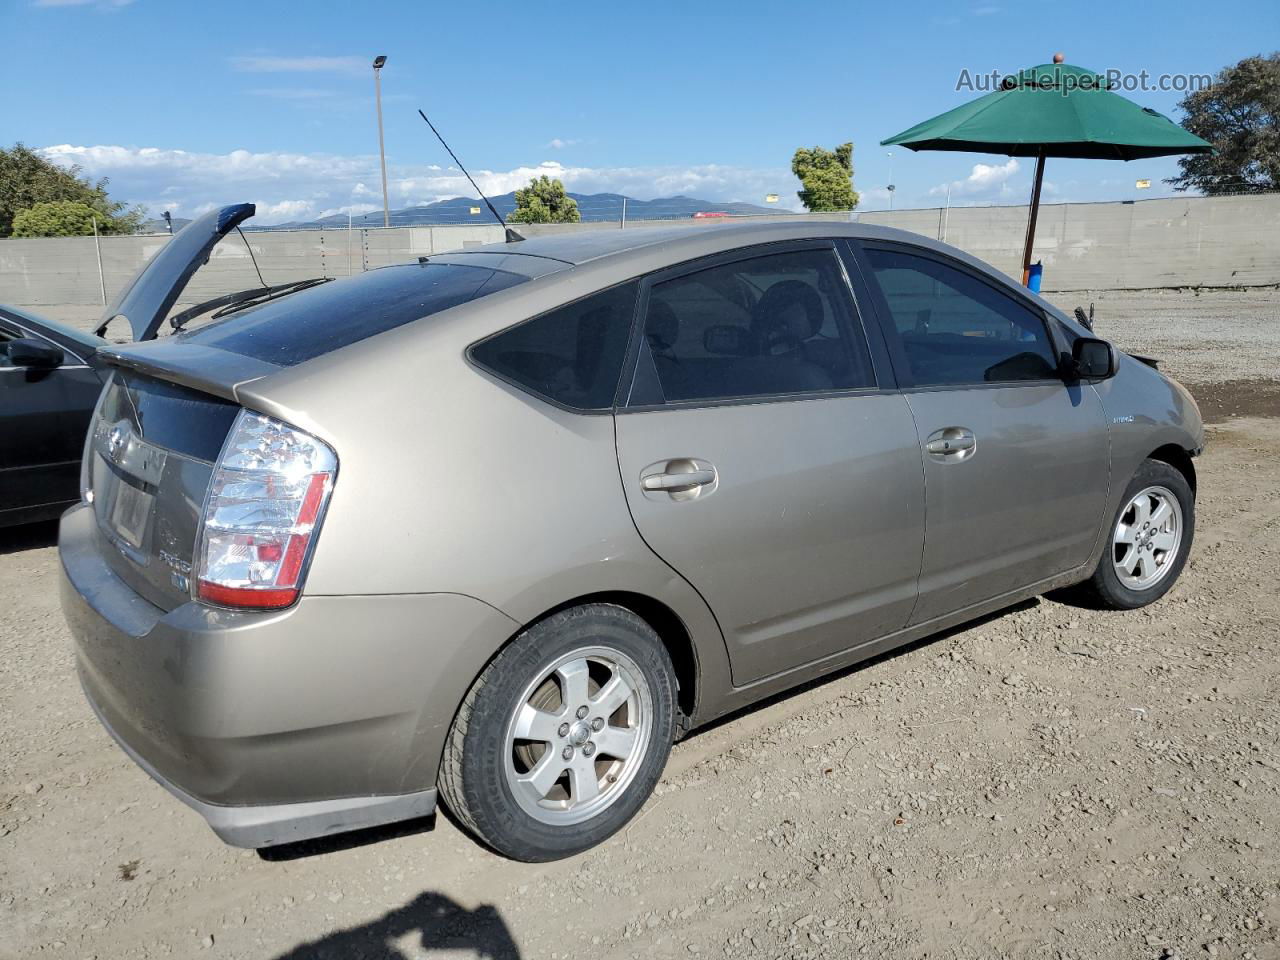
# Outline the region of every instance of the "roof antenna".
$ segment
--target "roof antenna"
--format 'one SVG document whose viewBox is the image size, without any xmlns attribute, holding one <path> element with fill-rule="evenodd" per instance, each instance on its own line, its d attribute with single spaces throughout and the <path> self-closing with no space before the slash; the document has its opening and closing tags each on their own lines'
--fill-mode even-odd
<svg viewBox="0 0 1280 960">
<path fill-rule="evenodd" d="M 513 229 L 507 226 L 505 220 L 497 211 L 489 200 L 483 193 L 449 146 L 422 110 L 418 109 L 418 113 L 427 124 L 454 161 L 470 182 L 493 215 L 504 228 L 505 232 L 505 240 L 509 243 L 522 241 L 526 239 Z"/>
</svg>

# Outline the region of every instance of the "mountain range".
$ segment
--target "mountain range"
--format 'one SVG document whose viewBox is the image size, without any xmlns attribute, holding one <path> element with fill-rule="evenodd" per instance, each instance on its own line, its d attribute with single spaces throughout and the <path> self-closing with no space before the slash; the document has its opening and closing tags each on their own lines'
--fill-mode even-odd
<svg viewBox="0 0 1280 960">
<path fill-rule="evenodd" d="M 648 200 L 626 199 L 627 219 L 685 219 L 698 212 L 718 212 L 741 215 L 777 214 L 787 211 L 740 201 L 716 202 L 681 196 Z M 459 197 L 428 204 L 389 211 L 392 226 L 418 226 L 493 223 L 492 216 L 481 200 Z M 586 194 L 568 193 L 576 201 L 583 221 L 617 221 L 621 215 L 624 197 L 616 193 Z M 266 226 L 253 226 L 251 221 L 243 228 L 259 230 L 334 229 L 348 227 L 348 218 L 345 213 L 317 219 Z M 516 207 L 514 191 L 490 198 L 496 210 L 504 217 L 510 215 Z M 383 227 L 383 214 L 379 211 L 351 217 L 352 227 Z"/>
</svg>

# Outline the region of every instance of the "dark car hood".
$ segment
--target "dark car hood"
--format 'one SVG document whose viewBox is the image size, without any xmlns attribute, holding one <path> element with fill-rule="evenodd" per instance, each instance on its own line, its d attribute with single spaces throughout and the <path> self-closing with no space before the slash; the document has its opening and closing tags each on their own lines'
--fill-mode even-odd
<svg viewBox="0 0 1280 960">
<path fill-rule="evenodd" d="M 161 324 L 195 272 L 207 259 L 215 245 L 228 233 L 257 212 L 254 204 L 243 203 L 225 206 L 198 217 L 172 237 L 133 278 L 104 312 L 98 334 L 103 335 L 109 322 L 123 316 L 128 322 L 135 342 L 154 338 Z"/>
</svg>

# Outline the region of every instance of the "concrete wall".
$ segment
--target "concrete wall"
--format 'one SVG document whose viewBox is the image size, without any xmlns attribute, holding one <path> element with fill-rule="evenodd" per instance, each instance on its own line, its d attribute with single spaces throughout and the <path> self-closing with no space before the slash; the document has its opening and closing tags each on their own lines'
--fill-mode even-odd
<svg viewBox="0 0 1280 960">
<path fill-rule="evenodd" d="M 1280 283 L 1280 194 L 1248 197 L 1158 199 L 1133 203 L 1059 204 L 1041 208 L 1034 258 L 1045 261 L 1045 291 L 1193 286 L 1267 285 Z M 503 239 L 496 224 L 407 228 L 245 233 L 268 284 L 321 276 L 344 276 L 370 268 Z M 54 317 L 63 314 L 53 306 L 71 307 L 76 317 L 101 310 L 102 294 L 93 238 L 0 239 L 0 302 L 46 310 Z M 955 245 L 1017 277 L 1027 216 L 1025 207 L 960 207 L 854 214 L 854 220 L 903 228 Z M 258 283 L 246 246 L 235 233 L 217 246 L 208 266 L 198 272 L 181 300 L 190 303 Z M 107 237 L 101 239 L 102 273 L 108 301 L 167 240 L 166 236 Z M 556 233 L 619 229 L 617 221 L 568 225 L 520 225 L 526 237 Z M 626 229 L 705 228 L 724 219 L 627 222 Z M 767 219 L 846 220 L 846 214 L 780 216 Z"/>
<path fill-rule="evenodd" d="M 236 233 L 224 239 L 214 250 L 209 263 L 195 274 L 182 299 L 190 303 L 258 284 L 253 258 L 269 284 L 321 276 L 342 277 L 374 267 L 411 260 L 419 256 L 502 240 L 500 227 L 469 226 L 360 230 L 326 230 L 245 234 L 254 258 Z M 0 302 L 22 305 L 71 304 L 102 306 L 102 295 L 93 238 L 0 239 Z M 167 240 L 167 236 L 101 237 L 102 271 L 108 302 Z"/>
<path fill-rule="evenodd" d="M 1252 196 L 1168 198 L 1124 203 L 1056 204 L 1041 206 L 1032 259 L 1044 261 L 1044 291 L 1091 289 L 1136 289 L 1181 286 L 1244 286 L 1280 284 L 1280 194 Z M 950 243 L 1019 278 L 1027 218 L 1026 207 L 954 207 L 949 210 L 932 209 L 854 214 L 856 221 L 898 227 Z"/>
</svg>

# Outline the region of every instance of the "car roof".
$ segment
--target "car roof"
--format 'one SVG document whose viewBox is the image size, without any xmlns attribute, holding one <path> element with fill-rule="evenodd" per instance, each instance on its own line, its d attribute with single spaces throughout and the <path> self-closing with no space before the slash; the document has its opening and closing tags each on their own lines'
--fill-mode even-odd
<svg viewBox="0 0 1280 960">
<path fill-rule="evenodd" d="M 782 241 L 844 237 L 868 240 L 889 240 L 940 251 L 994 274 L 992 267 L 959 250 L 917 233 L 876 225 L 834 220 L 822 220 L 719 223 L 691 220 L 688 226 L 673 228 L 648 227 L 584 230 L 576 225 L 573 231 L 532 237 L 523 241 L 490 244 L 448 252 L 448 258 L 501 254 L 555 261 L 569 267 L 608 260 L 611 265 L 624 266 L 629 260 L 644 261 L 650 267 L 656 258 L 673 264 L 701 256 L 748 246 Z M 515 269 L 509 260 L 506 269 Z"/>
<path fill-rule="evenodd" d="M 727 224 L 707 220 L 691 221 L 685 227 L 652 227 L 585 229 L 577 225 L 567 231 L 532 237 L 523 241 L 482 245 L 435 256 L 429 259 L 446 258 L 453 262 L 465 262 L 470 255 L 492 261 L 496 253 L 506 255 L 504 269 L 535 277 L 586 265 L 615 267 L 620 277 L 632 269 L 639 273 L 743 247 L 782 241 L 847 237 L 854 239 L 892 241 L 930 250 L 967 264 L 1021 297 L 1031 299 L 1065 322 L 1073 322 L 1066 314 L 995 267 L 959 249 L 918 233 L 889 227 L 837 220 L 770 220 L 766 222 L 738 222 Z M 525 269 L 516 265 L 525 258 L 531 267 Z"/>
<path fill-rule="evenodd" d="M 815 237 L 864 235 L 865 226 L 837 221 L 771 221 L 767 223 L 699 224 L 682 227 L 639 227 L 624 229 L 583 229 L 577 226 L 570 232 L 536 236 L 519 242 L 489 244 L 451 253 L 458 254 L 502 253 L 550 259 L 574 266 L 607 257 L 625 259 L 628 254 L 646 251 L 655 246 L 671 246 L 673 255 L 682 255 L 686 247 L 700 247 L 720 240 L 728 247 L 795 238 L 805 234 Z"/>
</svg>

